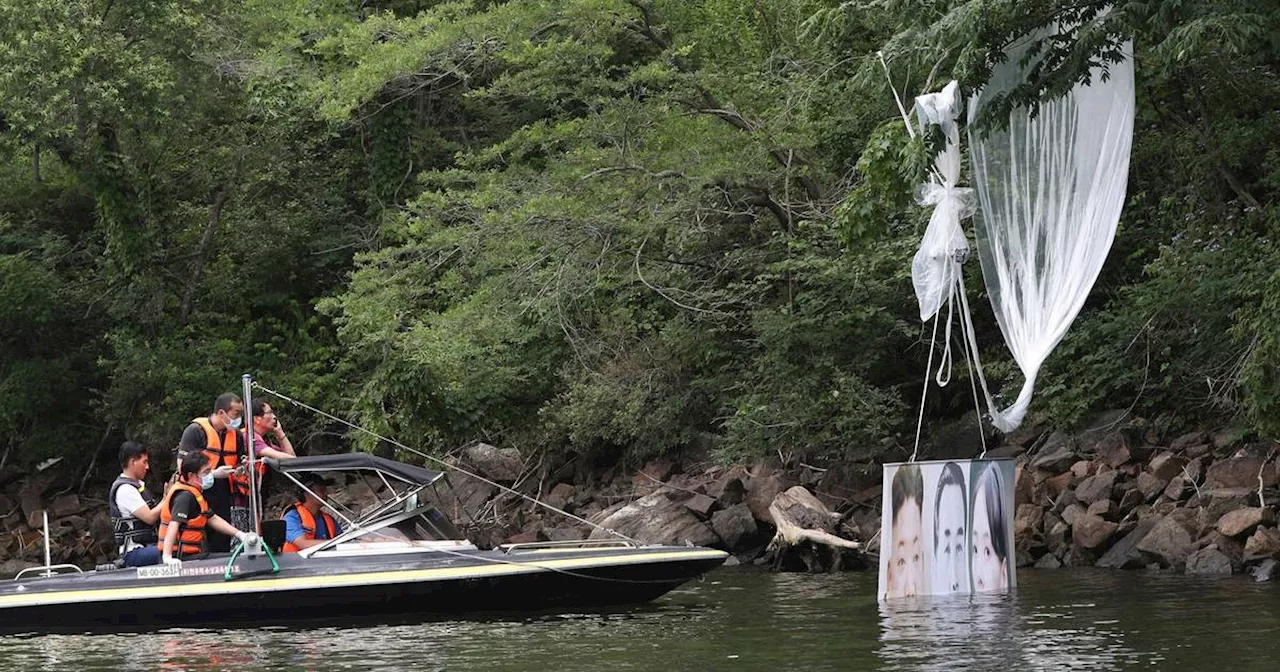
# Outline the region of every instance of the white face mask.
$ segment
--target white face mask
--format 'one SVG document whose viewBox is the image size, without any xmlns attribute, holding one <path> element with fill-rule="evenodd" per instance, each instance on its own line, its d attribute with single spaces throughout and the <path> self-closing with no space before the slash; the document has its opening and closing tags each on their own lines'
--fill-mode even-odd
<svg viewBox="0 0 1280 672">
<path fill-rule="evenodd" d="M 200 485 L 202 490 L 207 490 L 211 489 L 214 485 L 215 480 L 213 475 L 209 473 L 202 476 Z"/>
<path fill-rule="evenodd" d="M 228 425 L 232 430 L 239 429 L 242 425 L 242 418 L 234 418 L 229 421 Z"/>
</svg>

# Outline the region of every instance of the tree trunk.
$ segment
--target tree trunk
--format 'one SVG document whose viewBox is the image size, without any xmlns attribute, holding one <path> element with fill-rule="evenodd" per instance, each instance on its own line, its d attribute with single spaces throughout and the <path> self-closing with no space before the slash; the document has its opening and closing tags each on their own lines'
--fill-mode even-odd
<svg viewBox="0 0 1280 672">
<path fill-rule="evenodd" d="M 193 267 L 190 272 L 183 295 L 180 310 L 180 320 L 183 325 L 187 325 L 195 295 L 198 288 L 212 247 L 213 239 L 220 221 L 221 210 L 230 197 L 232 189 L 229 184 L 217 194 L 211 208 L 208 222 L 198 244 Z"/>
</svg>

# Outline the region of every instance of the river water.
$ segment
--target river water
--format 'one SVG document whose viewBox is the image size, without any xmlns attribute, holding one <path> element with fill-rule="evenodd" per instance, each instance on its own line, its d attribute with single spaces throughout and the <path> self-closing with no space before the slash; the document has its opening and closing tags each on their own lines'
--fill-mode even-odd
<svg viewBox="0 0 1280 672">
<path fill-rule="evenodd" d="M 267 625 L 254 631 L 176 630 L 150 634 L 13 636 L 0 638 L 0 669 L 117 670 L 540 670 L 659 670 L 665 672 L 731 670 L 1100 670 L 1128 668 L 1195 670 L 1280 670 L 1280 584 L 1258 584 L 1241 577 L 1206 579 L 1142 572 L 1022 570 L 1014 595 L 983 598 L 930 598 L 880 605 L 875 600 L 875 573 L 827 575 L 777 575 L 738 569 L 721 569 L 650 604 L 622 611 L 488 620 L 461 620 L 408 625 L 289 629 Z"/>
</svg>

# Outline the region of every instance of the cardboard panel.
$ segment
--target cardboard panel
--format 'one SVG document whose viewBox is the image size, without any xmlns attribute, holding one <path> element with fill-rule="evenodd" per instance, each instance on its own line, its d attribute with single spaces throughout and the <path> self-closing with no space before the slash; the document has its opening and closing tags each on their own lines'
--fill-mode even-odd
<svg viewBox="0 0 1280 672">
<path fill-rule="evenodd" d="M 884 486 L 878 596 L 880 600 L 921 595 L 1003 591 L 1015 586 L 1013 547 L 1013 460 L 957 460 L 886 464 L 884 468 Z"/>
</svg>

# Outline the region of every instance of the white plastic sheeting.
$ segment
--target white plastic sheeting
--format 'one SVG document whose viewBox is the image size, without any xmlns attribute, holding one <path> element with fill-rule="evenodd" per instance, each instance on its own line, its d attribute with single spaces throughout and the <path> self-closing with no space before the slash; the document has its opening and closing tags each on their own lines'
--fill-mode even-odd
<svg viewBox="0 0 1280 672">
<path fill-rule="evenodd" d="M 1042 104 L 1033 117 L 1025 108 L 1012 111 L 1006 130 L 983 132 L 972 124 L 985 104 L 1024 79 L 1026 66 L 1013 54 L 994 70 L 988 85 L 970 100 L 968 115 L 973 178 L 980 208 L 975 218 L 976 242 L 987 289 L 1001 331 L 1026 380 L 1014 404 L 998 411 L 988 396 L 994 426 L 1006 432 L 1020 425 L 1028 409 L 1039 370 L 1081 309 L 1111 247 L 1125 197 L 1133 127 L 1135 91 L 1131 44 L 1124 47 L 1125 60 L 1091 72 L 1090 84 L 1078 84 L 1067 96 Z"/>
<path fill-rule="evenodd" d="M 922 132 L 927 133 L 930 126 L 937 125 L 945 137 L 946 145 L 936 156 L 930 182 L 922 186 L 917 195 L 919 204 L 934 206 L 928 226 L 912 263 L 912 279 L 920 310 L 921 321 L 926 321 L 934 316 L 949 296 L 959 277 L 961 261 L 967 257 L 969 246 L 961 227 L 961 220 L 973 214 L 974 202 L 971 189 L 958 187 L 961 165 L 957 120 L 963 110 L 958 83 L 952 80 L 942 91 L 916 97 L 915 109 Z"/>
</svg>

